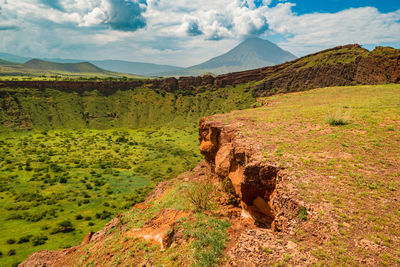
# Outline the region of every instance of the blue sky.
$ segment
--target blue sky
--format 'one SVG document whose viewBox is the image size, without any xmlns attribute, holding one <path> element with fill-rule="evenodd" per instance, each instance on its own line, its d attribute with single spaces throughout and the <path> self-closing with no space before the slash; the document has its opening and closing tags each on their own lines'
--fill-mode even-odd
<svg viewBox="0 0 400 267">
<path fill-rule="evenodd" d="M 305 14 L 315 12 L 326 12 L 333 13 L 341 11 L 344 9 L 353 8 L 358 8 L 368 6 L 376 7 L 380 12 L 391 12 L 396 10 L 400 8 L 400 0 L 322 0 L 318 1 L 312 0 L 302 0 L 298 1 L 290 1 L 297 4 L 292 10 L 300 14 Z M 277 3 L 282 2 L 276 0 L 271 3 Z"/>
<path fill-rule="evenodd" d="M 91 59 L 117 59 L 187 66 L 196 64 L 227 51 L 248 37 L 255 36 L 270 40 L 296 55 L 301 56 L 334 46 L 357 42 L 370 50 L 379 45 L 386 45 L 400 48 L 400 0 L 318 0 L 199 0 L 195 1 L 179 0 L 0 0 L 0 51 L 31 57 L 47 57 Z"/>
</svg>

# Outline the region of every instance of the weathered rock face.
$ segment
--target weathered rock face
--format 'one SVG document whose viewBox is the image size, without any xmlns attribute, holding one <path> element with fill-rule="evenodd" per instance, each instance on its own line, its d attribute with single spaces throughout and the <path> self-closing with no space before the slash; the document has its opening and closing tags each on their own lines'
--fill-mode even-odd
<svg viewBox="0 0 400 267">
<path fill-rule="evenodd" d="M 361 59 L 358 65 L 356 74 L 354 79 L 359 82 L 365 84 L 371 84 L 394 83 L 400 83 L 400 50 L 386 47 L 378 47 L 374 50 L 373 50 L 369 56 Z"/>
<path fill-rule="evenodd" d="M 118 90 L 126 90 L 146 86 L 150 88 L 169 92 L 184 91 L 195 92 L 199 87 L 218 88 L 250 82 L 259 82 L 255 87 L 256 94 L 260 96 L 269 95 L 279 92 L 289 92 L 329 86 L 340 86 L 360 84 L 371 84 L 394 83 L 400 82 L 400 50 L 387 47 L 377 47 L 372 53 L 356 44 L 352 45 L 340 46 L 303 57 L 293 61 L 274 66 L 239 72 L 225 74 L 215 77 L 209 76 L 170 78 L 139 81 L 103 81 L 99 82 L 59 81 L 6 81 L 0 82 L 0 87 L 18 87 L 43 89 L 48 88 L 70 92 L 82 92 L 96 89 L 105 95 L 114 93 Z"/>
<path fill-rule="evenodd" d="M 97 90 L 101 93 L 105 95 L 109 95 L 114 93 L 119 90 L 127 90 L 137 88 L 144 85 L 144 81 L 103 81 L 99 82 L 95 81 L 0 81 L 0 88 L 5 87 L 18 88 L 16 87 L 27 88 L 35 88 L 43 90 L 48 88 L 62 91 L 67 92 L 74 92 L 81 93 L 86 91 Z"/>
<path fill-rule="evenodd" d="M 280 168 L 263 163 L 263 156 L 249 144 L 243 143 L 236 136 L 236 125 L 227 126 L 203 118 L 200 122 L 199 128 L 200 150 L 205 157 L 213 172 L 226 187 L 233 192 L 243 210 L 243 216 L 247 217 L 251 217 L 261 224 L 270 225 L 274 220 L 276 213 L 273 202 L 274 198 L 274 193 L 280 170 Z"/>
</svg>

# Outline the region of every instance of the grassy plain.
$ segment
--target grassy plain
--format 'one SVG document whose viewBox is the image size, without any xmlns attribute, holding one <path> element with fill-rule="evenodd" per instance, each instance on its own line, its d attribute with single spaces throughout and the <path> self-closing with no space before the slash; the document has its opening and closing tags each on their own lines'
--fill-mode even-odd
<svg viewBox="0 0 400 267">
<path fill-rule="evenodd" d="M 154 186 L 156 182 L 169 179 L 194 166 L 199 159 L 196 140 L 197 132 L 192 129 L 159 128 L 132 130 L 123 129 L 101 130 L 63 130 L 36 132 L 9 133 L 0 135 L 0 214 L 0 251 L 4 254 L 0 258 L 0 266 L 9 265 L 21 261 L 34 251 L 45 249 L 54 249 L 76 245 L 88 231 L 100 231 L 104 224 L 119 213 L 129 209 L 136 203 L 141 201 Z M 17 254 L 10 256 L 6 255 L 14 249 Z M 44 245 L 35 240 L 42 237 Z M 64 222 L 70 222 L 71 225 L 59 225 Z"/>
<path fill-rule="evenodd" d="M 312 252 L 323 266 L 333 265 L 338 266 L 355 265 L 359 263 L 392 266 L 400 264 L 400 208 L 399 204 L 400 188 L 400 85 L 396 84 L 386 85 L 323 88 L 304 92 L 273 96 L 263 99 L 265 106 L 261 108 L 234 112 L 225 115 L 215 116 L 215 120 L 221 120 L 227 123 L 239 120 L 245 123 L 240 134 L 259 141 L 264 147 L 265 161 L 284 167 L 291 173 L 288 188 L 295 188 L 299 198 L 312 212 L 313 226 L 305 227 L 299 226 L 293 240 L 305 250 L 312 248 Z"/>
<path fill-rule="evenodd" d="M 167 180 L 193 167 L 200 159 L 198 152 L 198 119 L 202 116 L 250 107 L 255 100 L 246 85 L 189 95 L 159 92 L 145 88 L 117 92 L 109 96 L 102 95 L 96 91 L 86 92 L 81 95 L 54 90 L 20 89 L 2 88 L 0 92 L 0 193 L 0 250 L 0 265 L 11 265 L 22 260 L 35 251 L 46 249 L 57 249 L 78 244 L 88 231 L 96 231 L 104 227 L 105 223 L 118 214 L 129 209 L 136 203 L 142 201 L 158 181 Z"/>
</svg>

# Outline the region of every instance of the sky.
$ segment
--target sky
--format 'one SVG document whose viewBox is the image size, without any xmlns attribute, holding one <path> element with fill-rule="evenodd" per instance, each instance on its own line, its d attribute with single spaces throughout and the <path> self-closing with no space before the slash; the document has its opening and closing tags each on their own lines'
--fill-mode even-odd
<svg viewBox="0 0 400 267">
<path fill-rule="evenodd" d="M 400 0 L 203 0 L 37 0 L 0 0 L 0 51 L 28 57 L 49 57 L 92 60 L 101 59 L 114 59 L 184 66 L 194 65 L 226 52 L 248 37 L 258 37 L 269 40 L 296 55 L 301 56 L 338 45 L 358 43 L 369 49 L 379 45 L 400 48 Z"/>
</svg>

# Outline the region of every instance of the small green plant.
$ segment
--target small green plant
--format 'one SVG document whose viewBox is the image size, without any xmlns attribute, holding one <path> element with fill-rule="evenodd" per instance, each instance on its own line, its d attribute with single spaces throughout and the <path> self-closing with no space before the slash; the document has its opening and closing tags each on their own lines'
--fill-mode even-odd
<svg viewBox="0 0 400 267">
<path fill-rule="evenodd" d="M 15 249 L 10 249 L 12 250 L 9 250 L 7 254 L 8 256 L 12 256 L 16 254 L 16 253 Z"/>
<path fill-rule="evenodd" d="M 48 239 L 48 237 L 43 235 L 39 235 L 41 236 L 36 236 L 32 238 L 32 244 L 33 246 L 37 246 L 40 245 L 45 244 L 45 243 Z"/>
<path fill-rule="evenodd" d="M 33 235 L 29 235 L 21 237 L 18 241 L 18 244 L 25 243 L 29 242 L 32 236 Z"/>
<path fill-rule="evenodd" d="M 303 205 L 299 210 L 298 215 L 300 219 L 300 220 L 305 221 L 307 220 L 307 216 L 308 214 L 307 210 Z"/>
<path fill-rule="evenodd" d="M 206 216 L 205 214 L 196 214 L 196 221 L 181 221 L 180 223 L 183 228 L 185 238 L 194 240 L 191 244 L 193 251 L 194 261 L 193 266 L 218 266 L 221 261 L 222 253 L 226 246 L 226 243 L 228 239 L 227 234 L 227 229 L 231 226 L 228 221 Z"/>
<path fill-rule="evenodd" d="M 11 238 L 6 241 L 8 245 L 9 244 L 13 244 L 16 243 L 15 239 Z"/>
<path fill-rule="evenodd" d="M 263 252 L 266 254 L 272 254 L 272 252 L 273 252 L 271 248 L 265 247 L 263 247 Z"/>
<path fill-rule="evenodd" d="M 57 224 L 57 226 L 51 230 L 50 234 L 56 234 L 61 232 L 64 233 L 71 232 L 75 230 L 71 222 L 72 221 L 66 220 Z"/>
<path fill-rule="evenodd" d="M 283 261 L 286 262 L 287 262 L 291 259 L 291 255 L 289 254 L 285 254 L 284 257 Z"/>
<path fill-rule="evenodd" d="M 349 116 L 347 112 L 344 112 L 340 109 L 335 112 L 330 114 L 327 119 L 328 124 L 329 124 L 333 126 L 339 126 L 346 125 L 350 123 Z"/>
<path fill-rule="evenodd" d="M 187 197 L 189 201 L 193 206 L 195 211 L 198 212 L 206 211 L 211 209 L 213 205 L 213 201 L 212 201 L 215 195 L 215 186 L 211 184 L 203 182 L 197 182 L 199 183 L 194 183 L 189 189 L 187 193 Z"/>
</svg>

